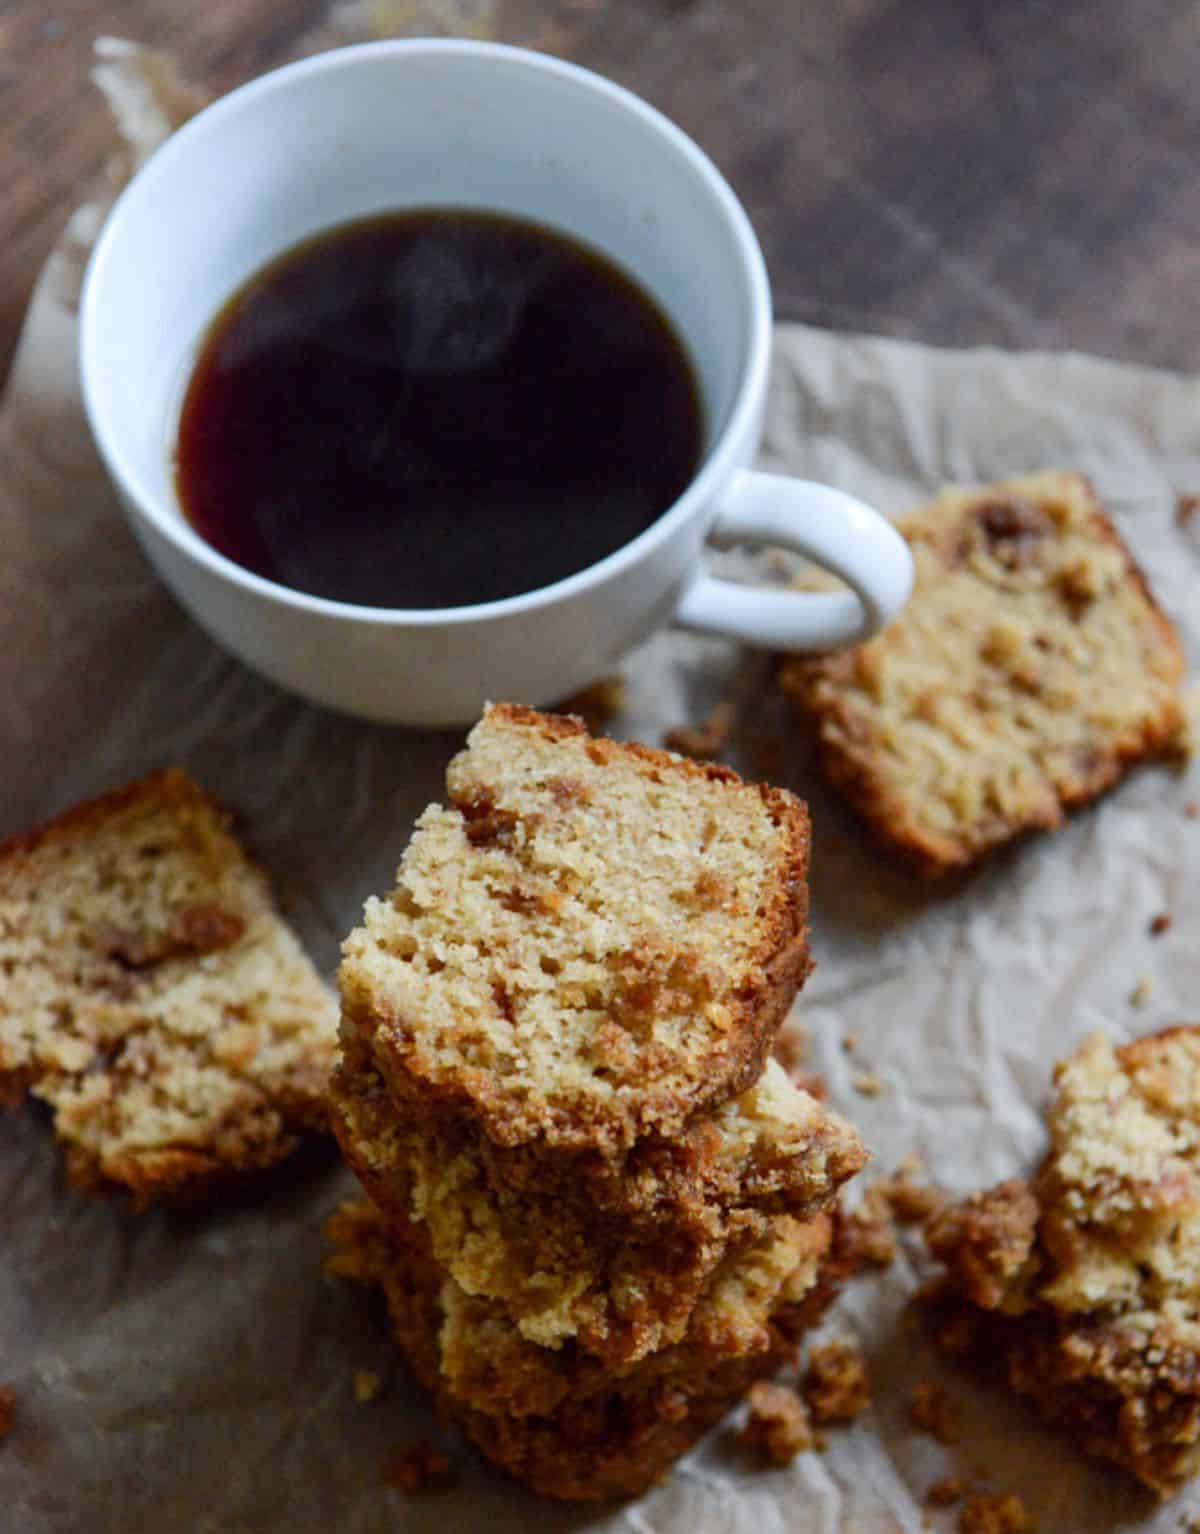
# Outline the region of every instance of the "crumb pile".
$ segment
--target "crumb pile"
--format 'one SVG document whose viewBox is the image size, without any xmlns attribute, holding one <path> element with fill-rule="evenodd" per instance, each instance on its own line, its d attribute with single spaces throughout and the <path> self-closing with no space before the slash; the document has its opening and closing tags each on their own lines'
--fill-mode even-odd
<svg viewBox="0 0 1200 1534">
<path fill-rule="evenodd" d="M 883 844 L 932 876 L 964 867 L 1025 830 L 1058 827 L 1066 810 L 1092 800 L 1139 760 L 1174 749 L 1183 722 L 1181 646 L 1127 550 L 1082 476 L 1045 472 L 972 491 L 950 489 L 899 525 L 915 557 L 914 596 L 896 622 L 864 645 L 826 657 L 788 660 L 780 681 L 803 715 L 814 721 L 823 769 Z"/>
<path fill-rule="evenodd" d="M 389 898 L 372 900 L 344 948 L 342 1054 L 332 1090 L 334 1129 L 371 1200 L 334 1217 L 335 1271 L 384 1288 L 396 1334 L 417 1374 L 487 1456 L 545 1495 L 579 1499 L 636 1493 L 652 1482 L 756 1378 L 774 1369 L 833 1294 L 826 1269 L 837 1189 L 866 1159 L 856 1134 L 768 1060 L 776 1033 L 807 970 L 807 814 L 788 793 L 746 785 L 731 771 L 589 736 L 580 722 L 499 705 L 489 709 L 446 775 L 449 802 L 422 815 Z"/>
<path fill-rule="evenodd" d="M 1047 1420 L 1071 1433 L 1087 1452 L 1114 1461 L 1164 1497 L 1200 1469 L 1200 1027 L 1179 1027 L 1116 1048 L 1100 1035 L 1092 1037 L 1056 1071 L 1057 1094 L 1047 1116 L 1052 1146 L 1032 1182 L 1010 1181 L 941 1211 L 927 1227 L 927 1242 L 947 1271 L 930 1296 L 939 1342 L 954 1355 L 1002 1366 L 1009 1388 L 1032 1399 Z"/>
<path fill-rule="evenodd" d="M 27 1089 L 50 1104 L 74 1181 L 87 1188 L 126 1188 L 143 1204 L 161 1198 L 185 1198 L 234 1176 L 265 1169 L 289 1155 L 304 1133 L 327 1129 L 325 1093 L 336 1050 L 337 1004 L 274 909 L 265 878 L 229 833 L 225 814 L 192 780 L 172 769 L 85 804 L 0 849 L 0 1094 L 14 1099 Z"/>
</svg>

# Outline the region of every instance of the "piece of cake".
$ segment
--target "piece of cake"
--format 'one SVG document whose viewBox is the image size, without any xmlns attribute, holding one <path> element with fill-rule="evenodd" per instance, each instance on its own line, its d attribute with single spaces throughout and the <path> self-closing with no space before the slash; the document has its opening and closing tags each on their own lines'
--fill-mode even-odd
<svg viewBox="0 0 1200 1534">
<path fill-rule="evenodd" d="M 303 1134 L 328 1129 L 324 1097 L 336 1047 L 336 1002 L 273 907 L 266 880 L 229 833 L 223 811 L 184 773 L 166 770 L 88 803 L 0 847 L 0 1094 L 16 1100 L 27 1088 L 50 1105 L 73 1179 L 87 1188 L 126 1188 L 138 1203 L 193 1196 L 217 1181 L 271 1167 L 294 1150 Z"/>
<path fill-rule="evenodd" d="M 360 1035 L 395 1099 L 425 1117 L 464 1118 L 497 1148 L 518 1151 L 508 1176 L 520 1178 L 520 1150 L 536 1144 L 535 1176 L 555 1176 L 553 1152 L 621 1153 L 643 1134 L 675 1135 L 696 1113 L 719 1106 L 755 1082 L 809 962 L 806 940 L 808 821 L 802 804 L 783 790 L 747 785 L 728 769 L 688 761 L 646 748 L 590 737 L 580 721 L 502 704 L 490 707 L 447 772 L 449 807 L 432 806 L 420 817 L 390 898 L 368 900 L 363 925 L 346 940 L 340 976 L 345 1033 Z"/>
<path fill-rule="evenodd" d="M 420 1245 L 419 1231 L 398 1242 L 395 1229 L 372 1205 L 345 1206 L 329 1223 L 337 1251 L 329 1267 L 346 1278 L 383 1287 L 395 1335 L 422 1384 L 436 1395 L 440 1406 L 490 1460 L 544 1496 L 574 1501 L 637 1495 L 663 1476 L 675 1459 L 723 1415 L 753 1380 L 770 1373 L 792 1354 L 804 1330 L 815 1323 L 833 1291 L 818 1280 L 829 1241 L 829 1216 L 805 1224 L 779 1216 L 778 1228 L 753 1257 L 716 1277 L 685 1340 L 621 1371 L 612 1371 L 571 1349 L 548 1350 L 528 1341 L 489 1302 L 469 1298 Z"/>
<path fill-rule="evenodd" d="M 805 1220 L 831 1204 L 840 1185 L 860 1168 L 866 1157 L 855 1131 L 791 1082 L 778 1064 L 770 1060 L 759 1082 L 711 1115 L 692 1122 L 677 1141 L 643 1138 L 615 1166 L 599 1157 L 580 1161 L 578 1181 L 551 1193 L 524 1190 L 493 1177 L 478 1136 L 443 1137 L 417 1119 L 400 1117 L 382 1079 L 359 1048 L 343 1055 L 331 1092 L 333 1126 L 349 1162 L 376 1203 L 400 1221 L 415 1220 L 427 1231 L 433 1256 L 468 1294 L 499 1301 L 521 1335 L 548 1348 L 571 1342 L 614 1363 L 637 1359 L 679 1340 L 706 1285 L 722 1262 L 764 1234 L 772 1217 L 783 1212 Z"/>
<path fill-rule="evenodd" d="M 590 737 L 579 721 L 491 706 L 446 774 L 449 803 L 422 815 L 388 900 L 373 900 L 343 949 L 341 1057 L 330 1088 L 333 1127 L 373 1202 L 335 1220 L 336 1268 L 385 1288 L 396 1333 L 418 1376 L 488 1457 L 545 1495 L 576 1499 L 635 1494 L 656 1479 L 753 1379 L 770 1370 L 835 1290 L 843 1259 L 833 1238 L 835 1193 L 866 1159 L 856 1134 L 769 1059 L 775 1035 L 807 970 L 807 813 L 792 796 L 662 752 Z"/>
<path fill-rule="evenodd" d="M 964 867 L 1024 831 L 1058 827 L 1066 810 L 1090 801 L 1118 780 L 1132 764 L 1171 748 L 1181 727 L 1182 654 L 1177 636 L 1086 480 L 1072 473 L 1043 473 L 971 490 L 950 489 L 899 525 L 913 552 L 917 581 L 907 608 L 884 632 L 855 649 L 815 658 L 791 658 L 782 667 L 780 683 L 815 729 L 822 768 L 883 844 L 932 876 Z"/>
<path fill-rule="evenodd" d="M 927 1228 L 927 1243 L 948 1271 L 931 1296 L 940 1340 L 948 1350 L 1002 1367 L 1011 1389 L 1032 1399 L 1046 1419 L 1071 1433 L 1087 1452 L 1114 1461 L 1164 1497 L 1200 1469 L 1200 1027 L 1179 1027 L 1115 1048 L 1101 1036 L 1091 1037 L 1056 1072 L 1057 1094 L 1048 1115 L 1051 1144 L 1047 1158 L 1031 1183 L 1008 1182 L 936 1214 Z"/>
</svg>

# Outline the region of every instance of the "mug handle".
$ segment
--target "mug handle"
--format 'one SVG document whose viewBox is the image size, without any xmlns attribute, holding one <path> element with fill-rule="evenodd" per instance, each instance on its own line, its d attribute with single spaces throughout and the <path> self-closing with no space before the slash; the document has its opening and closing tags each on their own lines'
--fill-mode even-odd
<svg viewBox="0 0 1200 1534">
<path fill-rule="evenodd" d="M 746 543 L 777 546 L 802 555 L 847 582 L 850 592 L 808 593 L 750 586 L 702 574 L 685 591 L 673 621 L 685 627 L 781 651 L 798 653 L 829 650 L 862 642 L 893 621 L 911 594 L 915 569 L 907 543 L 884 516 L 848 494 L 820 483 L 753 471 L 741 471 L 723 496 L 707 540 L 719 549 Z"/>
</svg>

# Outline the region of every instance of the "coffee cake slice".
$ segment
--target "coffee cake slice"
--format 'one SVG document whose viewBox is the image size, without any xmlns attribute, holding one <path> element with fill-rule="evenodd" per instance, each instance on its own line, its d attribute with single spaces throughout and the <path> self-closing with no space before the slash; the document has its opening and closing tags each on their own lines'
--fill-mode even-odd
<svg viewBox="0 0 1200 1534">
<path fill-rule="evenodd" d="M 448 807 L 432 806 L 420 817 L 390 898 L 368 900 L 362 926 L 347 939 L 340 973 L 345 1033 L 360 1037 L 394 1094 L 465 1118 L 498 1147 L 539 1146 L 539 1164 L 561 1149 L 619 1154 L 644 1134 L 675 1135 L 693 1115 L 733 1098 L 758 1079 L 779 1025 L 810 965 L 806 940 L 808 821 L 803 805 L 784 791 L 745 784 L 730 770 L 590 736 L 580 721 L 504 704 L 490 707 L 447 772 Z"/>
<path fill-rule="evenodd" d="M 128 1188 L 138 1203 L 193 1196 L 217 1181 L 267 1168 L 287 1156 L 306 1132 L 327 1130 L 324 1095 L 336 1048 L 336 1003 L 272 905 L 266 880 L 229 833 L 223 811 L 185 774 L 170 769 L 82 805 L 0 849 L 0 1092 L 15 1100 L 28 1089 L 51 1105 L 72 1178 L 86 1188 Z"/>
<path fill-rule="evenodd" d="M 828 1215 L 803 1224 L 781 1216 L 776 1230 L 741 1261 L 717 1274 L 684 1340 L 619 1372 L 568 1349 L 547 1350 L 528 1341 L 488 1302 L 470 1298 L 444 1273 L 410 1227 L 406 1237 L 371 1204 L 346 1205 L 330 1220 L 331 1272 L 384 1290 L 395 1336 L 422 1385 L 435 1394 L 441 1409 L 492 1462 L 543 1496 L 572 1501 L 635 1496 L 663 1477 L 675 1460 L 729 1409 L 754 1380 L 772 1372 L 789 1358 L 806 1330 L 817 1323 L 835 1288 L 821 1279 L 831 1237 Z"/>
<path fill-rule="evenodd" d="M 781 685 L 815 727 L 822 768 L 884 845 L 932 876 L 960 869 L 1024 831 L 1057 828 L 1066 810 L 1090 801 L 1118 780 L 1132 764 L 1172 747 L 1183 722 L 1180 695 L 1183 663 L 1179 640 L 1086 480 L 1076 474 L 1047 472 L 971 490 L 950 489 L 899 525 L 913 552 L 917 581 L 907 609 L 882 634 L 854 649 L 814 659 L 790 658 L 781 669 Z"/>
<path fill-rule="evenodd" d="M 1003 1366 L 1010 1388 L 1034 1401 L 1046 1419 L 1070 1432 L 1087 1452 L 1113 1461 L 1164 1497 L 1200 1470 L 1200 1027 L 1178 1027 L 1117 1048 L 1099 1035 L 1088 1040 L 1056 1073 L 1057 1093 L 1048 1115 L 1051 1151 L 1031 1184 L 1012 1181 L 946 1209 L 927 1226 L 927 1242 L 948 1272 L 931 1297 L 938 1320 L 938 1336 L 947 1350 Z"/>
<path fill-rule="evenodd" d="M 770 1060 L 759 1083 L 709 1116 L 691 1123 L 677 1140 L 643 1139 L 617 1165 L 598 1157 L 578 1157 L 575 1176 L 547 1190 L 516 1186 L 492 1166 L 480 1139 L 463 1128 L 449 1135 L 417 1115 L 400 1115 L 378 1074 L 360 1051 L 343 1054 L 331 1090 L 331 1118 L 345 1155 L 374 1201 L 398 1219 L 423 1225 L 434 1256 L 467 1294 L 495 1301 L 524 1338 L 551 1349 L 573 1344 L 614 1364 L 632 1361 L 681 1339 L 702 1293 L 721 1263 L 763 1235 L 775 1214 L 809 1218 L 831 1204 L 840 1185 L 863 1165 L 866 1153 L 852 1128 L 791 1083 L 779 1064 Z"/>
</svg>

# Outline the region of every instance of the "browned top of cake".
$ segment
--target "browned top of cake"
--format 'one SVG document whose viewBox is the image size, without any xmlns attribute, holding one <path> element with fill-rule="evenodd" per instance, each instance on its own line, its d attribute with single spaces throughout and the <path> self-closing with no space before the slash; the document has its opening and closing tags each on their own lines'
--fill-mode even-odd
<svg viewBox="0 0 1200 1534">
<path fill-rule="evenodd" d="M 348 1159 L 377 1203 L 403 1220 L 417 1220 L 427 1233 L 433 1254 L 467 1293 L 499 1302 L 522 1336 L 547 1348 L 572 1343 L 617 1363 L 642 1356 L 682 1337 L 704 1285 L 727 1256 L 760 1236 L 774 1213 L 810 1216 L 829 1205 L 840 1185 L 866 1158 L 855 1131 L 791 1083 L 773 1060 L 755 1085 L 702 1121 L 693 1121 L 679 1142 L 638 1143 L 620 1164 L 579 1157 L 575 1177 L 544 1189 L 521 1188 L 494 1166 L 479 1139 L 398 1114 L 378 1075 L 352 1050 L 333 1077 L 333 1124 Z"/>
<path fill-rule="evenodd" d="M 347 1025 L 365 1039 L 386 1079 L 468 1113 L 497 1142 L 619 1149 L 650 1130 L 673 1134 L 697 1111 L 725 1101 L 755 1080 L 808 962 L 806 943 L 808 824 L 803 805 L 782 790 L 746 785 L 728 769 L 696 764 L 658 751 L 590 737 L 581 723 L 512 706 L 492 706 L 447 771 L 448 807 L 431 806 L 420 819 L 389 898 L 368 900 L 363 925 L 346 941 L 340 979 Z"/>
<path fill-rule="evenodd" d="M 966 864 L 1023 830 L 1058 826 L 1065 808 L 1085 802 L 1113 783 L 1129 763 L 1171 745 L 1182 723 L 1179 688 L 1184 666 L 1179 641 L 1087 482 L 1075 473 L 1042 473 L 973 490 L 950 489 L 900 524 L 917 566 L 915 590 L 905 611 L 883 633 L 855 649 L 816 659 L 792 659 L 783 668 L 783 687 L 816 722 L 824 767 L 883 841 L 935 875 Z"/>
<path fill-rule="evenodd" d="M 183 1194 L 217 1177 L 270 1165 L 293 1148 L 299 1131 L 325 1127 L 323 1096 L 336 1042 L 336 1004 L 272 905 L 265 879 L 228 832 L 225 814 L 183 773 L 168 770 L 85 804 L 0 849 L 0 1085 L 13 1096 L 28 1087 L 52 1105 L 73 1174 L 84 1184 L 126 1185 L 140 1200 Z"/>
</svg>

